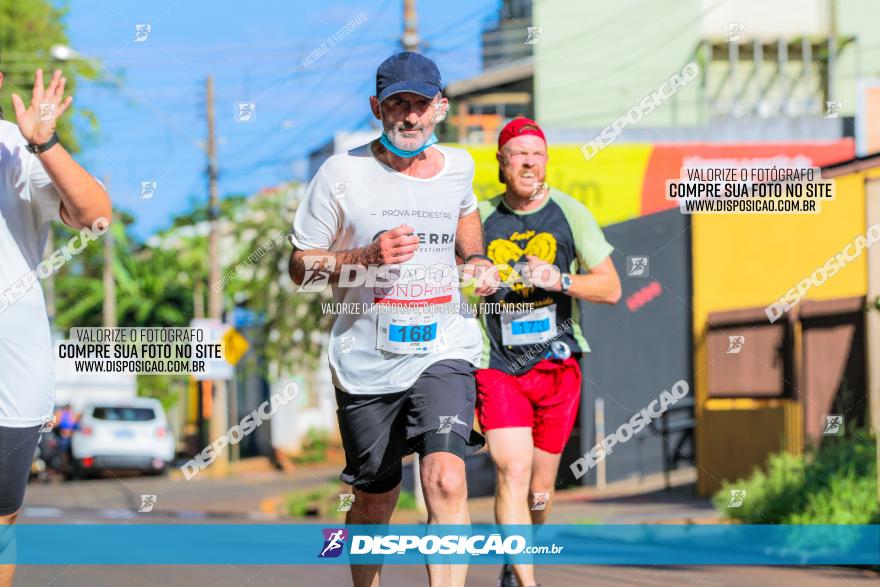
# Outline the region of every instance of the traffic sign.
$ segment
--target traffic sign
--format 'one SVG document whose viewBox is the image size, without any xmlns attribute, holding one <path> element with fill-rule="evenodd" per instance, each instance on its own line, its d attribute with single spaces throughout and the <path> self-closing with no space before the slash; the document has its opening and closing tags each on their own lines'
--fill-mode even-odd
<svg viewBox="0 0 880 587">
<path fill-rule="evenodd" d="M 223 354 L 227 362 L 232 365 L 236 365 L 249 348 L 249 344 L 246 338 L 239 333 L 234 327 L 229 327 L 222 337 L 223 350 Z"/>
</svg>

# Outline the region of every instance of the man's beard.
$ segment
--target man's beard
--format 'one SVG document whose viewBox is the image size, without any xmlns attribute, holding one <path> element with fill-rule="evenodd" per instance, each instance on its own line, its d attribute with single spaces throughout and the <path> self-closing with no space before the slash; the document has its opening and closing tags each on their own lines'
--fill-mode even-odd
<svg viewBox="0 0 880 587">
<path fill-rule="evenodd" d="M 385 132 L 390 142 L 399 149 L 407 151 L 413 151 L 419 149 L 427 142 L 431 135 L 428 128 L 420 125 L 411 128 L 407 128 L 402 124 L 394 124 L 389 128 L 385 128 Z M 418 136 L 404 136 L 402 131 L 418 131 Z"/>
<path fill-rule="evenodd" d="M 540 178 L 536 170 L 529 170 L 535 177 L 527 178 L 520 178 L 526 170 L 519 170 L 505 175 L 508 180 L 506 183 L 510 191 L 516 195 L 523 198 L 531 197 L 535 195 L 537 183 L 539 190 L 543 185 L 545 180 L 544 176 Z M 520 182 L 524 179 L 528 186 L 523 186 Z"/>
</svg>

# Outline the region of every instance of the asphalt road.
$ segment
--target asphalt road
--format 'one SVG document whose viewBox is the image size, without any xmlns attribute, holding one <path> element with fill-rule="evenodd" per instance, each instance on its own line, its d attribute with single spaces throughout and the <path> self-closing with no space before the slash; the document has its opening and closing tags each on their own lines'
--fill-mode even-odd
<svg viewBox="0 0 880 587">
<path fill-rule="evenodd" d="M 258 473 L 235 479 L 198 479 L 191 481 L 150 478 L 116 478 L 50 485 L 32 485 L 28 491 L 21 523 L 98 523 L 138 521 L 189 523 L 183 518 L 192 518 L 192 523 L 224 522 L 243 523 L 266 519 L 256 514 L 261 500 L 295 489 L 320 485 L 335 477 L 336 471 L 329 468 L 293 478 L 276 473 Z M 15 587 L 129 587 L 148 586 L 179 587 L 205 584 L 214 587 L 276 586 L 346 586 L 351 584 L 347 567 L 309 566 L 229 566 L 19 566 Z M 667 567 L 601 566 L 539 566 L 538 579 L 543 587 L 647 585 L 652 586 L 706 586 L 757 587 L 847 585 L 855 586 L 877 584 L 878 574 L 856 569 L 795 567 Z M 409 587 L 427 584 L 424 567 L 389 565 L 383 574 L 384 587 Z M 494 565 L 471 565 L 467 585 L 491 587 L 495 585 L 499 569 Z M 143 494 L 157 495 L 156 508 L 147 518 L 136 512 Z M 146 546 L 133 544 L 132 549 Z"/>
<path fill-rule="evenodd" d="M 214 479 L 199 475 L 189 482 L 182 478 L 121 476 L 72 482 L 29 485 L 24 502 L 24 518 L 52 519 L 58 517 L 51 512 L 52 508 L 63 510 L 65 520 L 70 514 L 99 515 L 99 511 L 136 511 L 141 503 L 141 495 L 156 495 L 154 513 L 174 515 L 180 512 L 206 512 L 236 514 L 259 511 L 260 502 L 264 499 L 296 490 L 319 486 L 338 477 L 338 467 L 322 467 L 292 476 L 271 472 L 252 473 L 232 478 Z"/>
<path fill-rule="evenodd" d="M 223 567 L 183 566 L 115 566 L 91 567 L 69 566 L 19 567 L 15 586 L 32 587 L 64 586 L 69 587 L 137 587 L 210 585 L 214 587 L 280 586 L 351 586 L 348 569 L 344 567 L 286 566 L 228 566 Z M 684 587 L 691 586 L 714 587 L 800 587 L 877 585 L 877 575 L 859 570 L 823 568 L 729 567 L 610 567 L 540 566 L 538 570 L 538 579 L 543 587 L 571 587 L 575 585 L 619 587 L 629 585 Z M 382 587 L 410 587 L 427 584 L 425 568 L 409 566 L 388 566 L 383 573 Z M 472 565 L 469 571 L 467 585 L 494 587 L 499 569 L 494 566 Z"/>
</svg>

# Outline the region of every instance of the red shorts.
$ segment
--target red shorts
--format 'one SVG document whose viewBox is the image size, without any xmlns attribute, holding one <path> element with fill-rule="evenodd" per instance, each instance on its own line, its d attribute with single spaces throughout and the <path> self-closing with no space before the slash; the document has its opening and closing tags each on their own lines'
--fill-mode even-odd
<svg viewBox="0 0 880 587">
<path fill-rule="evenodd" d="M 526 373 L 518 376 L 497 369 L 481 369 L 476 372 L 477 394 L 477 413 L 482 431 L 500 428 L 523 427 L 532 428 L 534 446 L 550 453 L 561 454 L 570 436 L 578 410 L 581 389 L 581 372 L 577 359 L 571 357 L 563 361 L 542 360 Z"/>
</svg>

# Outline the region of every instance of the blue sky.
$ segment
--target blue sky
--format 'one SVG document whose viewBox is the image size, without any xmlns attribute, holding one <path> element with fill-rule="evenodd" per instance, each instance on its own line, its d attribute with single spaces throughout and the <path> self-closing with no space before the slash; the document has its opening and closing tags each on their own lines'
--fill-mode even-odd
<svg viewBox="0 0 880 587">
<path fill-rule="evenodd" d="M 376 66 L 397 49 L 402 27 L 402 0 L 337 0 L 317 3 L 306 0 L 200 1 L 73 0 L 66 21 L 71 47 L 85 56 L 100 60 L 107 71 L 125 80 L 120 90 L 83 81 L 78 85 L 75 103 L 96 112 L 101 127 L 94 143 L 86 145 L 79 158 L 96 177 L 109 176 L 114 205 L 136 216 L 135 234 L 142 238 L 168 225 L 173 216 L 189 209 L 192 198 L 206 199 L 204 81 L 208 74 L 214 74 L 221 195 L 252 192 L 303 175 L 303 157 L 338 131 L 368 127 L 368 96 L 373 93 Z M 429 44 L 424 53 L 435 58 L 446 81 L 464 78 L 479 72 L 479 33 L 484 22 L 497 14 L 498 0 L 418 0 L 419 33 Z M 304 68 L 300 61 L 361 12 L 367 18 L 312 65 Z M 234 120 L 237 102 L 256 102 L 256 120 L 250 124 Z M 157 189 L 152 199 L 139 199 L 140 181 L 157 181 Z M 134 42 L 136 23 L 152 25 L 146 42 Z"/>
</svg>

